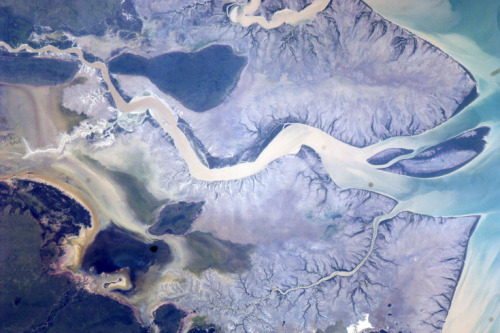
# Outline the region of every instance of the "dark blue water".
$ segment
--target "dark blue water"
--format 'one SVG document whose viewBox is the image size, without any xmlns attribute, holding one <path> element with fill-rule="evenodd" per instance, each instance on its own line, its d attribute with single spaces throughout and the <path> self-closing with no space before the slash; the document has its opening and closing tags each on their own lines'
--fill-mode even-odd
<svg viewBox="0 0 500 333">
<path fill-rule="evenodd" d="M 416 192 L 407 198 L 407 209 L 421 211 L 435 215 L 456 215 L 481 214 L 482 218 L 469 243 L 465 265 L 443 332 L 500 332 L 500 288 L 500 122 L 500 75 L 491 75 L 500 65 L 500 4 L 498 0 L 452 0 L 439 2 L 422 0 L 412 13 L 411 7 L 396 9 L 386 6 L 384 2 L 367 0 L 375 10 L 385 12 L 386 17 L 407 27 L 434 43 L 470 70 L 479 83 L 479 96 L 476 101 L 453 118 L 433 131 L 437 136 L 452 137 L 466 130 L 485 125 L 491 129 L 485 149 L 477 158 L 466 166 L 449 175 L 432 179 L 412 180 Z M 441 15 L 438 26 L 416 11 L 427 10 L 429 18 Z M 436 11 L 436 6 L 440 6 L 441 11 Z"/>
<path fill-rule="evenodd" d="M 235 54 L 231 47 L 222 45 L 213 45 L 194 53 L 180 52 L 171 52 L 149 59 L 139 56 L 125 53 L 109 61 L 109 72 L 116 74 L 139 75 L 147 77 L 163 92 L 171 95 L 183 104 L 187 108 L 197 112 L 203 112 L 220 105 L 236 84 L 242 70 L 247 62 L 246 58 Z"/>
<path fill-rule="evenodd" d="M 170 249 L 166 243 L 161 241 L 157 241 L 153 243 L 145 243 L 124 230 L 113 225 L 99 232 L 94 241 L 89 247 L 86 252 L 83 259 L 82 268 L 89 271 L 92 267 L 97 274 L 103 273 L 111 273 L 123 268 L 128 268 L 131 280 L 134 282 L 137 276 L 148 271 L 149 267 L 155 264 L 166 265 L 171 259 L 171 254 Z"/>
</svg>

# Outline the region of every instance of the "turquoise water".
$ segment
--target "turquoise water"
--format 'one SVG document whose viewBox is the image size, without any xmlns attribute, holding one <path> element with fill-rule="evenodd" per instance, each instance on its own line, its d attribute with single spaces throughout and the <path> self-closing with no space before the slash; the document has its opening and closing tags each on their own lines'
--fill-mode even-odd
<svg viewBox="0 0 500 333">
<path fill-rule="evenodd" d="M 474 312 L 475 303 L 481 303 L 484 307 L 479 318 L 475 318 L 474 332 L 500 332 L 500 319 L 497 315 L 500 311 L 499 295 L 500 289 L 500 175 L 500 90 L 484 100 L 477 106 L 466 111 L 471 114 L 461 118 L 461 124 L 468 124 L 471 128 L 476 126 L 476 121 L 491 126 L 492 130 L 488 138 L 488 146 L 478 159 L 462 170 L 445 177 L 418 181 L 417 193 L 422 194 L 424 198 L 416 197 L 413 210 L 419 212 L 424 210 L 435 215 L 456 215 L 479 214 L 483 216 L 470 241 L 464 273 L 460 282 L 450 313 L 450 320 L 455 316 L 468 315 L 459 311 L 454 315 L 454 307 L 462 305 Z M 465 306 L 469 301 L 460 298 L 462 294 L 475 296 L 471 299 L 472 304 Z M 442 201 L 437 201 L 434 193 L 438 193 Z M 474 290 L 469 286 L 481 286 Z M 452 127 L 446 129 L 452 132 Z M 452 333 L 456 330 L 447 330 Z"/>
<path fill-rule="evenodd" d="M 500 332 L 500 130 L 500 74 L 492 76 L 491 73 L 500 67 L 500 2 L 496 0 L 455 0 L 439 2 L 440 9 L 436 7 L 438 2 L 431 0 L 419 0 L 419 8 L 394 6 L 394 0 L 366 0 L 372 7 L 390 20 L 402 25 L 434 43 L 459 61 L 472 72 L 479 84 L 480 97 L 460 114 L 445 124 L 428 133 L 428 136 L 445 139 L 481 125 L 489 126 L 492 130 L 487 139 L 488 143 L 484 152 L 469 165 L 450 175 L 433 179 L 411 180 L 417 190 L 400 199 L 405 202 L 406 208 L 418 212 L 435 215 L 452 216 L 474 214 L 481 214 L 482 218 L 470 241 L 465 267 L 455 295 L 445 327 L 444 332 Z M 439 22 L 439 28 L 434 24 L 423 22 L 422 9 L 426 4 L 434 22 Z M 435 13 L 439 13 L 444 20 L 439 20 Z M 416 15 L 410 14 L 413 8 Z"/>
</svg>

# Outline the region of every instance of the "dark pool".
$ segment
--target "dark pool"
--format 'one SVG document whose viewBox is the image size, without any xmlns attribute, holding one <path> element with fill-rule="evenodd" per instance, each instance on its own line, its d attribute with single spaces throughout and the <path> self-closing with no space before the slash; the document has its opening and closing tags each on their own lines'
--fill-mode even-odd
<svg viewBox="0 0 500 333">
<path fill-rule="evenodd" d="M 124 53 L 112 59 L 109 63 L 110 73 L 147 76 L 161 91 L 171 95 L 182 103 L 187 108 L 197 112 L 203 112 L 220 105 L 236 84 L 242 70 L 247 62 L 246 57 L 236 55 L 230 46 L 220 45 L 213 45 L 192 53 L 184 52 L 171 52 L 149 59 L 134 54 Z"/>
<path fill-rule="evenodd" d="M 89 247 L 86 252 L 83 259 L 82 268 L 88 271 L 93 268 L 95 273 L 111 273 L 123 268 L 128 268 L 132 282 L 136 280 L 137 276 L 147 272 L 152 265 L 157 264 L 165 264 L 171 261 L 171 251 L 167 244 L 161 241 L 157 241 L 153 243 L 148 243 L 144 242 L 134 235 L 113 225 L 99 232 L 94 241 Z"/>
</svg>

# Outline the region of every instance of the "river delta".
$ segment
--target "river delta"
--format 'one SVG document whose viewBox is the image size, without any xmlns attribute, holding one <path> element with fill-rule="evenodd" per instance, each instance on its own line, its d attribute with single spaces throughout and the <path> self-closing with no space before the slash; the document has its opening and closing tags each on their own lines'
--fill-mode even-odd
<svg viewBox="0 0 500 333">
<path fill-rule="evenodd" d="M 450 36 L 423 30 L 410 16 L 402 19 L 416 34 L 389 21 L 361 1 L 251 1 L 246 4 L 217 1 L 183 4 L 172 1 L 106 1 L 108 19 L 61 22 L 61 18 L 32 17 L 12 3 L 3 4 L 1 22 L 21 24 L 24 30 L 2 35 L 0 62 L 0 217 L 2 258 L 2 330 L 13 332 L 77 331 L 136 332 L 268 332 L 494 332 L 499 323 L 493 293 L 486 292 L 498 283 L 498 248 L 491 245 L 498 241 L 496 171 L 498 76 L 490 75 L 500 64 L 497 51 L 473 44 L 474 36 L 450 28 Z M 373 8 L 398 21 L 399 15 L 374 0 Z M 467 308 L 479 302 L 482 308 L 468 313 L 466 325 L 459 322 Z M 73 17 L 75 3 L 69 0 L 67 17 Z M 79 14 L 86 17 L 94 6 L 93 1 Z M 472 42 L 467 53 L 459 48 Z M 20 319 L 32 312 L 31 322 Z"/>
</svg>

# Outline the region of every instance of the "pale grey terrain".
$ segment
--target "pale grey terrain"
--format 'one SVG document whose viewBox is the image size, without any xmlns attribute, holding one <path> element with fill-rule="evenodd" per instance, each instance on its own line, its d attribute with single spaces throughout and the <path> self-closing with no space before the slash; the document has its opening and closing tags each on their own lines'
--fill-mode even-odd
<svg viewBox="0 0 500 333">
<path fill-rule="evenodd" d="M 135 145 L 141 142 L 149 146 L 148 161 L 163 166 L 159 171 L 160 186 L 176 201 L 205 201 L 204 208 L 191 229 L 211 233 L 218 238 L 241 244 L 254 244 L 255 249 L 251 257 L 251 269 L 237 274 L 221 274 L 213 270 L 206 271 L 199 277 L 189 276 L 186 283 L 160 286 L 157 296 L 165 302 L 172 302 L 183 309 L 207 316 L 210 321 L 220 326 L 222 331 L 249 332 L 261 331 L 312 332 L 335 324 L 349 326 L 369 314 L 371 324 L 377 329 L 406 332 L 440 332 L 445 319 L 464 263 L 469 238 L 477 223 L 478 217 L 437 218 L 406 212 L 388 214 L 396 207 L 396 201 L 380 194 L 356 189 L 342 190 L 335 185 L 323 168 L 319 158 L 310 148 L 303 148 L 298 155 L 286 156 L 269 165 L 263 172 L 242 180 L 226 182 L 207 183 L 191 178 L 184 162 L 171 142 L 154 120 L 148 116 L 143 123 L 127 128 L 127 132 L 113 130 L 115 143 L 104 151 L 113 154 L 113 146 Z M 334 278 L 311 287 L 306 287 L 336 271 L 351 271 L 368 255 L 368 259 L 353 276 Z M 369 255 L 374 229 L 374 218 L 386 214 L 379 226 L 373 249 Z M 272 289 L 278 288 L 282 291 L 297 287 L 305 287 L 282 295 Z"/>
<path fill-rule="evenodd" d="M 373 329 L 394 332 L 440 332 L 446 318 L 465 260 L 469 238 L 479 220 L 478 216 L 432 217 L 399 210 L 397 200 L 381 193 L 337 187 L 325 170 L 318 154 L 305 146 L 298 154 L 283 156 L 253 176 L 232 181 L 206 182 L 194 178 L 170 137 L 149 113 L 122 115 L 109 99 L 98 71 L 83 66 L 80 72 L 89 78 L 84 84 L 66 88 L 62 98 L 63 107 L 94 117 L 79 128 L 90 130 L 71 144 L 109 169 L 134 174 L 157 198 L 177 202 L 205 202 L 190 230 L 211 233 L 216 239 L 240 245 L 252 245 L 249 269 L 226 273 L 212 268 L 196 274 L 180 266 L 192 253 L 185 247 L 186 236 L 154 236 L 173 246 L 173 262 L 161 272 L 179 278 L 152 284 L 147 293 L 154 296 L 154 304 L 171 302 L 191 315 L 203 316 L 226 332 L 313 332 L 335 326 L 342 331 L 368 316 Z M 255 24 L 247 29 L 230 22 L 224 10 L 226 2 L 221 0 L 196 2 L 137 0 L 133 2 L 144 24 L 142 38 L 126 42 L 109 35 L 97 42 L 83 37 L 74 38 L 75 44 L 107 61 L 123 51 L 151 58 L 171 51 L 196 51 L 213 44 L 230 45 L 238 55 L 247 57 L 248 63 L 235 87 L 220 105 L 203 113 L 192 112 L 143 77 L 115 75 L 121 91 L 129 97 L 153 94 L 166 101 L 180 119 L 178 124 L 203 162 L 212 167 L 221 167 L 255 159 L 287 121 L 311 125 L 350 145 L 364 147 L 394 136 L 419 134 L 435 127 L 452 117 L 476 97 L 476 82 L 469 72 L 448 55 L 424 40 L 381 17 L 360 0 L 334 0 L 312 21 L 296 26 L 284 25 L 268 31 Z M 452 169 L 478 152 L 472 149 L 444 150 L 449 163 L 436 164 L 436 160 L 425 161 L 437 170 Z M 267 16 L 282 8 L 303 9 L 310 1 L 265 1 L 257 14 Z M 148 318 L 148 298 L 136 307 L 141 319 Z M 419 163 L 405 162 L 415 175 L 419 172 Z M 335 271 L 339 276 L 328 278 Z"/>
<path fill-rule="evenodd" d="M 443 327 L 463 265 L 469 239 L 480 217 L 435 218 L 406 212 L 402 212 L 394 218 L 381 223 L 373 256 L 373 265 L 366 265 L 365 277 L 369 280 L 378 282 L 378 296 L 370 299 L 367 294 L 366 299 L 372 314 L 370 321 L 376 327 L 405 332 L 440 332 Z"/>
<path fill-rule="evenodd" d="M 314 21 L 298 26 L 283 25 L 276 29 L 266 30 L 257 25 L 246 28 L 231 23 L 223 11 L 224 1 L 208 1 L 187 5 L 140 1 L 136 5 L 140 14 L 152 18 L 154 29 L 150 31 L 150 48 L 129 50 L 151 57 L 168 49 L 192 51 L 209 44 L 231 45 L 237 54 L 248 57 L 248 62 L 235 89 L 222 105 L 202 114 L 189 111 L 181 105 L 174 103 L 175 108 L 212 155 L 229 158 L 237 155 L 258 139 L 269 134 L 278 122 L 301 122 L 320 128 L 340 140 L 356 146 L 366 146 L 391 136 L 418 134 L 436 126 L 451 117 L 477 95 L 475 79 L 462 66 L 436 47 L 381 17 L 360 0 L 331 1 L 327 9 L 317 14 Z M 295 1 L 264 1 L 261 12 L 270 12 L 278 8 L 300 8 L 308 4 Z M 122 83 L 131 95 L 142 90 L 141 86 Z M 217 134 L 212 130 L 215 123 L 218 127 Z"/>
<path fill-rule="evenodd" d="M 491 129 L 483 126 L 463 133 L 449 140 L 440 143 L 421 152 L 412 158 L 407 159 L 403 159 L 391 165 L 383 170 L 400 174 L 424 178 L 442 176 L 454 171 L 462 167 L 478 156 L 485 148 L 486 143 L 485 138 Z"/>
</svg>

